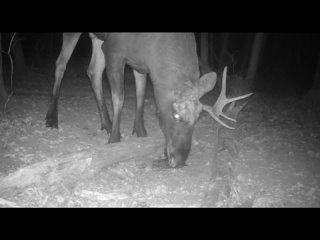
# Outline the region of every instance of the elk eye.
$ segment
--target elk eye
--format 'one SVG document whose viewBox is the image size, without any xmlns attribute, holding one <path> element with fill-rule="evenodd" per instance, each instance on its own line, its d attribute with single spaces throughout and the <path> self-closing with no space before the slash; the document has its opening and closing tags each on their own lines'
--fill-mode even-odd
<svg viewBox="0 0 320 240">
<path fill-rule="evenodd" d="M 181 121 L 181 116 L 179 114 L 175 113 L 174 116 L 175 120 L 177 121 Z"/>
</svg>

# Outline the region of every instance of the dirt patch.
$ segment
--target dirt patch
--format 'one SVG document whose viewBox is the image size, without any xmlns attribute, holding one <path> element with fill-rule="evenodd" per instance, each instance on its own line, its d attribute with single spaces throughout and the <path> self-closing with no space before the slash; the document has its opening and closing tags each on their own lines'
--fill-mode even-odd
<svg viewBox="0 0 320 240">
<path fill-rule="evenodd" d="M 111 149 L 107 144 L 108 138 L 107 133 L 98 130 L 100 126 L 99 117 L 95 101 L 87 79 L 66 77 L 59 106 L 59 130 L 46 129 L 44 119 L 48 105 L 50 86 L 44 84 L 35 91 L 27 87 L 19 89 L 8 104 L 7 113 L 0 116 L 0 206 L 5 207 L 319 207 L 320 136 L 317 130 L 320 126 L 320 108 L 304 101 L 291 98 L 283 99 L 276 99 L 257 94 L 249 100 L 246 106 L 239 115 L 237 128 L 235 135 L 238 142 L 239 156 L 233 161 L 228 151 L 221 151 L 217 159 L 213 160 L 214 138 L 212 120 L 207 114 L 203 113 L 195 128 L 192 148 L 186 167 L 179 169 L 167 169 L 153 168 L 151 162 L 161 157 L 163 137 L 155 113 L 155 105 L 150 85 L 145 105 L 145 125 L 149 137 L 146 142 L 131 135 L 135 109 L 134 84 L 130 83 L 126 84 L 126 98 L 121 121 L 122 145 L 128 154 L 122 156 L 117 147 Z M 91 163 L 100 155 L 100 164 L 117 155 L 124 160 L 109 164 L 95 172 L 90 172 Z M 141 153 L 140 157 L 130 159 L 130 151 L 137 151 L 136 146 Z M 154 142 L 153 151 L 147 151 L 143 146 Z M 106 93 L 108 110 L 112 109 L 110 95 Z M 211 161 L 216 171 L 215 175 L 211 175 L 210 167 Z M 72 87 L 77 81 L 77 89 Z M 68 167 L 68 172 L 62 172 Z"/>
</svg>

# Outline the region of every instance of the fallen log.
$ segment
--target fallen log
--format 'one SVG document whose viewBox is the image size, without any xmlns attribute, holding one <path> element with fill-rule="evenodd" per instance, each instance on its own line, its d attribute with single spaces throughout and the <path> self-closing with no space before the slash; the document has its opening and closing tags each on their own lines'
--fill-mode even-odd
<svg viewBox="0 0 320 240">
<path fill-rule="evenodd" d="M 116 163 L 133 160 L 141 160 L 146 161 L 154 159 L 159 155 L 162 148 L 162 138 L 147 137 L 145 138 L 133 138 L 130 140 L 104 146 L 103 148 L 98 148 L 87 150 L 83 150 L 79 152 L 60 155 L 45 161 L 36 163 L 20 169 L 0 179 L 0 193 L 6 189 L 14 187 L 25 187 L 31 184 L 53 184 L 62 181 L 71 182 L 90 177 L 95 174 L 103 168 L 110 166 Z"/>
<path fill-rule="evenodd" d="M 91 170 L 96 171 L 104 167 L 109 166 L 115 163 L 133 160 L 149 160 L 153 159 L 158 155 L 159 155 L 162 150 L 163 138 L 145 137 L 147 138 L 134 138 L 134 140 L 107 145 L 107 147 L 99 150 L 96 155 L 91 165 Z"/>
</svg>

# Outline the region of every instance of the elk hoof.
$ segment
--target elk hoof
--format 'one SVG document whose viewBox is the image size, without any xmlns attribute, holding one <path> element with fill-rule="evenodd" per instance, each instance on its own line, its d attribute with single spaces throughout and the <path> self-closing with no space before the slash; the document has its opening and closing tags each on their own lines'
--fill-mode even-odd
<svg viewBox="0 0 320 240">
<path fill-rule="evenodd" d="M 166 157 L 165 159 L 155 160 L 152 162 L 152 168 L 155 169 L 168 169 L 177 168 L 181 168 L 187 165 L 185 164 L 173 165 L 169 163 L 168 159 Z"/>
<path fill-rule="evenodd" d="M 169 165 L 168 160 L 169 159 L 161 159 L 159 160 L 154 160 L 152 163 L 152 169 L 170 169 L 173 168 Z"/>
<path fill-rule="evenodd" d="M 49 128 L 58 129 L 58 121 L 56 120 L 52 120 L 54 119 L 47 118 L 46 121 L 46 127 Z"/>
<path fill-rule="evenodd" d="M 136 134 L 138 138 L 145 137 L 147 137 L 147 135 L 146 131 L 142 132 L 144 131 L 140 132 L 138 132 L 134 130 L 132 131 L 132 135 Z"/>
<path fill-rule="evenodd" d="M 108 132 L 106 133 L 110 135 L 111 133 L 111 129 L 106 126 L 101 125 L 101 126 L 100 130 L 102 131 L 106 130 L 104 131 Z"/>
<path fill-rule="evenodd" d="M 120 134 L 119 136 L 115 136 L 115 137 L 111 135 L 108 141 L 108 145 L 109 144 L 120 142 L 121 136 L 120 138 Z"/>
<path fill-rule="evenodd" d="M 132 135 L 136 134 L 138 138 L 139 136 L 139 138 L 142 137 L 147 137 L 147 133 L 145 127 L 142 125 L 135 124 L 133 128 Z"/>
</svg>

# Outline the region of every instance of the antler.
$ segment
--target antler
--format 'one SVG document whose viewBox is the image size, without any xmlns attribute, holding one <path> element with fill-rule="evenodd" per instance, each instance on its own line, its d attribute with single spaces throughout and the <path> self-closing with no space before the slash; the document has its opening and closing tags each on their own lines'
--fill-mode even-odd
<svg viewBox="0 0 320 240">
<path fill-rule="evenodd" d="M 222 116 L 228 120 L 236 122 L 236 120 L 225 115 L 222 110 L 229 103 L 239 100 L 243 99 L 252 95 L 254 93 L 251 93 L 241 96 L 233 98 L 229 98 L 229 100 L 226 96 L 226 83 L 227 67 L 225 67 L 223 73 L 222 83 L 222 87 L 220 95 L 213 107 L 211 107 L 207 105 L 203 105 L 203 110 L 207 111 L 211 116 L 213 118 L 222 125 L 227 128 L 232 129 L 236 129 L 234 128 L 229 126 L 220 120 L 219 116 Z"/>
</svg>

